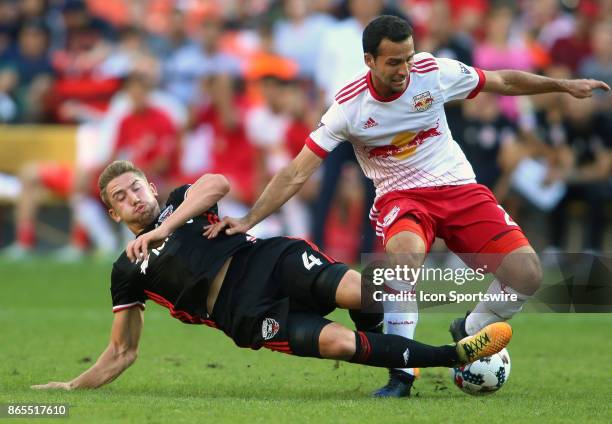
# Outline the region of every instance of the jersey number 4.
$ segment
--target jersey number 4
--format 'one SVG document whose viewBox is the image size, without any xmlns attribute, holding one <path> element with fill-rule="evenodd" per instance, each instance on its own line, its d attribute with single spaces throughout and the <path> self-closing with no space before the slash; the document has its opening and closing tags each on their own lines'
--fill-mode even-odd
<svg viewBox="0 0 612 424">
<path fill-rule="evenodd" d="M 309 255 L 308 256 L 307 252 L 303 252 L 302 257 L 303 262 L 304 266 L 307 270 L 311 270 L 315 265 L 320 266 L 322 265 L 322 261 L 318 258 L 311 254 Z"/>
</svg>

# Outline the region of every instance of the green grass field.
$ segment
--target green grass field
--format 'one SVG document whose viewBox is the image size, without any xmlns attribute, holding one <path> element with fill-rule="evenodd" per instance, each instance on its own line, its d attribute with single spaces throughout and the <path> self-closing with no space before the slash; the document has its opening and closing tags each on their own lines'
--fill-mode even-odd
<svg viewBox="0 0 612 424">
<path fill-rule="evenodd" d="M 114 422 L 156 423 L 241 422 L 351 422 L 385 423 L 446 422 L 493 423 L 498 422 L 612 422 L 612 315 L 524 314 L 513 320 L 514 338 L 509 346 L 512 362 L 511 378 L 500 392 L 487 397 L 470 397 L 452 386 L 447 369 L 424 370 L 412 398 L 397 400 L 372 400 L 368 394 L 386 380 L 386 370 L 330 361 L 297 358 L 264 350 L 256 351 L 236 348 L 221 332 L 202 326 L 185 325 L 170 317 L 165 309 L 148 301 L 139 360 L 112 384 L 95 391 L 32 391 L 29 385 L 71 379 L 91 365 L 107 344 L 112 317 L 109 290 L 110 266 L 89 262 L 76 265 L 60 265 L 41 261 L 15 264 L 0 261 L 0 403 L 66 403 L 71 406 L 69 421 L 81 423 Z M 452 315 L 422 313 L 416 337 L 421 341 L 440 344 L 449 342 L 447 327 Z M 0 423 L 9 422 L 51 422 L 48 420 L 0 419 Z M 348 314 L 336 312 L 335 319 L 348 323 Z"/>
</svg>

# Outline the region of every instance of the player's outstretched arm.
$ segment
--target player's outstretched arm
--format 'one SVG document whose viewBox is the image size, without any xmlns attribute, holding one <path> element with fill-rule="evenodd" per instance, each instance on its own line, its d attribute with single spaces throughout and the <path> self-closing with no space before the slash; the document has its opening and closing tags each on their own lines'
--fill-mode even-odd
<svg viewBox="0 0 612 424">
<path fill-rule="evenodd" d="M 130 261 L 134 262 L 147 256 L 149 247 L 155 247 L 164 240 L 179 227 L 186 223 L 189 219 L 202 214 L 214 205 L 229 192 L 230 186 L 229 182 L 223 175 L 217 174 L 205 174 L 198 179 L 188 190 L 184 200 L 180 205 L 160 226 L 153 230 L 144 234 L 129 242 L 126 248 L 126 253 Z"/>
<path fill-rule="evenodd" d="M 143 325 L 143 312 L 139 307 L 135 306 L 115 313 L 111 334 L 111 339 L 109 345 L 92 367 L 71 381 L 63 382 L 51 382 L 41 385 L 33 385 L 32 389 L 62 389 L 66 390 L 83 389 L 94 389 L 111 382 L 116 378 L 135 361 L 137 357 L 138 345 Z"/>
<path fill-rule="evenodd" d="M 528 95 L 555 92 L 565 92 L 577 98 L 586 98 L 593 96 L 593 90 L 598 89 L 609 91 L 610 87 L 605 82 L 589 79 L 555 79 L 537 75 L 527 72 L 512 70 L 501 70 L 499 71 L 484 71 L 486 79 L 483 91 L 504 95 L 512 96 L 519 95 Z"/>
<path fill-rule="evenodd" d="M 245 232 L 277 210 L 288 200 L 296 194 L 307 180 L 322 163 L 322 159 L 305 146 L 292 162 L 276 174 L 268 184 L 259 198 L 249 213 L 244 217 L 239 219 L 228 217 L 213 225 L 206 227 L 203 235 L 209 238 L 214 238 L 225 228 L 228 235 Z"/>
</svg>

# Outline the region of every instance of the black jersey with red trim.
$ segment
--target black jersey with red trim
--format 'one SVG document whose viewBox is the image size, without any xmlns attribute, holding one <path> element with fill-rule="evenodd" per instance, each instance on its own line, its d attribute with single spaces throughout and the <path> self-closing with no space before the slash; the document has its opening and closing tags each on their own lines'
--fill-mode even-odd
<svg viewBox="0 0 612 424">
<path fill-rule="evenodd" d="M 145 300 L 149 299 L 169 309 L 172 316 L 186 323 L 211 325 L 206 310 L 206 301 L 209 285 L 222 267 L 226 260 L 238 251 L 251 245 L 250 237 L 245 234 L 227 235 L 222 233 L 212 240 L 202 236 L 204 226 L 218 221 L 217 206 L 215 205 L 202 215 L 191 219 L 171 234 L 159 247 L 150 250 L 148 260 L 135 264 L 131 263 L 124 251 L 114 264 L 111 277 L 111 293 L 114 312 L 137 305 L 144 309 Z M 190 185 L 184 185 L 174 190 L 170 195 L 167 203 L 158 216 L 143 232 L 151 231 L 163 222 L 183 201 Z"/>
</svg>

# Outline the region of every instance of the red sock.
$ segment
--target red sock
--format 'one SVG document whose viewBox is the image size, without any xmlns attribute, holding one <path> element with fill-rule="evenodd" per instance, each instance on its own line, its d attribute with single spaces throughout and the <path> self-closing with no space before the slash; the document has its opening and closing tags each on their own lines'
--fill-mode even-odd
<svg viewBox="0 0 612 424">
<path fill-rule="evenodd" d="M 88 247 L 89 243 L 89 238 L 87 233 L 85 229 L 79 224 L 75 224 L 72 231 L 71 238 L 71 244 L 75 247 L 79 249 L 84 250 Z"/>
<path fill-rule="evenodd" d="M 26 221 L 17 224 L 17 232 L 16 236 L 18 244 L 23 247 L 28 249 L 34 247 L 35 241 L 35 224 L 31 221 Z"/>
</svg>

